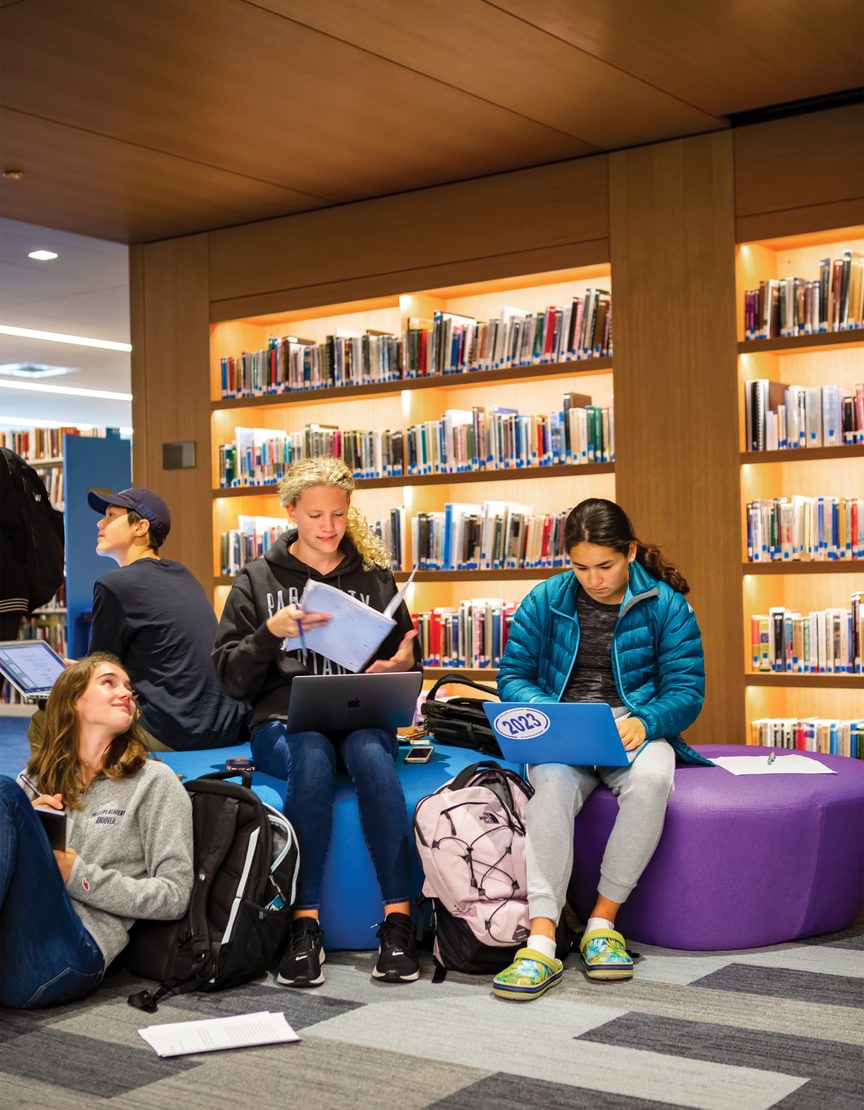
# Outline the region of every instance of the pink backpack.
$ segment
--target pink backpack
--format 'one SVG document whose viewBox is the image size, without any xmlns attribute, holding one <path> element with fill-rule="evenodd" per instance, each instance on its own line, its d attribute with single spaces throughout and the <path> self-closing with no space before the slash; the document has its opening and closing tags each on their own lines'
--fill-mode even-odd
<svg viewBox="0 0 864 1110">
<path fill-rule="evenodd" d="M 423 894 L 432 900 L 434 933 L 433 952 L 439 968 L 478 974 L 496 973 L 508 965 L 529 935 L 525 856 L 525 809 L 534 789 L 518 775 L 489 760 L 473 764 L 417 804 L 414 816 L 414 833 L 417 850 L 425 876 Z"/>
</svg>

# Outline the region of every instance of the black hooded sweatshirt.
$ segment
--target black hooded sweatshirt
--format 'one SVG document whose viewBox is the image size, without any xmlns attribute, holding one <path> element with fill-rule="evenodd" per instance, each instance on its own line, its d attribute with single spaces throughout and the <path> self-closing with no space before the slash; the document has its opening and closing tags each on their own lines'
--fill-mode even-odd
<svg viewBox="0 0 864 1110">
<path fill-rule="evenodd" d="M 361 557 L 346 535 L 339 547 L 344 556 L 340 565 L 324 576 L 298 559 L 288 551 L 298 536 L 295 530 L 283 533 L 265 555 L 244 566 L 236 577 L 220 621 L 213 654 L 216 667 L 226 692 L 247 699 L 252 707 L 252 729 L 267 721 L 287 717 L 291 682 L 294 675 L 344 673 L 344 668 L 310 650 L 283 651 L 283 640 L 270 632 L 265 623 L 279 608 L 298 603 L 309 578 L 329 583 L 382 612 L 398 590 L 391 571 L 379 568 L 363 569 Z M 394 615 L 397 624 L 369 661 L 393 657 L 405 635 L 414 625 L 403 601 Z M 420 669 L 419 652 L 415 642 L 415 669 Z"/>
</svg>

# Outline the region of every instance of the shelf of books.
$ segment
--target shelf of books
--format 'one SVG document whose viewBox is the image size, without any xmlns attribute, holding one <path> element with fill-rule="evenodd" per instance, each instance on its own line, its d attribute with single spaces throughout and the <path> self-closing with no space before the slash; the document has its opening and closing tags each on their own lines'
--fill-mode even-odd
<svg viewBox="0 0 864 1110">
<path fill-rule="evenodd" d="M 742 588 L 747 710 L 749 741 L 864 756 L 864 412 L 864 228 L 856 227 L 738 246 L 740 427 L 741 435 Z"/>
<path fill-rule="evenodd" d="M 78 434 L 78 428 L 63 428 L 33 428 L 0 430 L 0 443 L 26 460 L 37 472 L 45 485 L 52 506 L 63 511 L 63 477 L 62 438 L 65 433 Z M 23 639 L 43 639 L 64 656 L 68 650 L 64 583 L 53 599 L 24 620 L 19 636 Z M 4 681 L 0 681 L 0 712 L 4 715 L 29 715 L 33 707 L 22 702 L 20 695 Z"/>
<path fill-rule="evenodd" d="M 23 639 L 44 639 L 63 657 L 83 655 L 87 645 L 70 644 L 70 630 L 76 627 L 75 615 L 83 607 L 89 610 L 93 579 L 105 569 L 94 553 L 95 519 L 86 502 L 85 491 L 100 481 L 123 481 L 112 488 L 124 488 L 130 481 L 129 444 L 120 440 L 118 428 L 64 426 L 0 430 L 0 444 L 16 452 L 36 470 L 44 483 L 53 507 L 63 511 L 68 552 L 76 551 L 76 559 L 66 565 L 66 579 L 53 599 L 27 617 L 18 636 Z M 3 682 L 0 686 L 0 715 L 29 715 L 34 707 L 22 703 L 19 694 Z M 65 501 L 71 477 L 72 505 Z M 95 561 L 95 567 L 87 567 L 88 558 Z"/>
<path fill-rule="evenodd" d="M 567 511 L 584 496 L 614 496 L 614 423 L 610 267 L 600 266 L 436 289 L 211 325 L 212 460 L 215 604 L 219 612 L 238 568 L 263 552 L 286 525 L 278 496 L 279 478 L 293 459 L 315 454 L 336 454 L 351 466 L 358 484 L 354 499 L 390 549 L 397 580 L 418 568 L 407 597 L 420 634 L 426 665 L 478 676 L 494 675 L 516 604 L 535 582 L 567 565 L 560 536 Z"/>
</svg>

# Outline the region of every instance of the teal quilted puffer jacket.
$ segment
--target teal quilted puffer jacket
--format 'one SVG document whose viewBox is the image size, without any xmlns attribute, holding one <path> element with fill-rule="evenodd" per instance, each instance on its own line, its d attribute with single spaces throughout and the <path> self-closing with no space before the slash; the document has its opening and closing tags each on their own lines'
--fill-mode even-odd
<svg viewBox="0 0 864 1110">
<path fill-rule="evenodd" d="M 619 695 L 632 714 L 643 720 L 648 740 L 666 738 L 685 762 L 708 763 L 684 742 L 680 734 L 698 718 L 704 699 L 705 683 L 703 645 L 696 617 L 684 596 L 651 575 L 636 561 L 630 564 L 629 584 L 614 631 L 612 650 L 613 674 Z M 498 690 L 501 700 L 515 702 L 560 702 L 577 654 L 581 634 L 575 600 L 580 586 L 573 571 L 568 571 L 540 583 L 525 598 L 516 612 L 498 675 Z"/>
</svg>

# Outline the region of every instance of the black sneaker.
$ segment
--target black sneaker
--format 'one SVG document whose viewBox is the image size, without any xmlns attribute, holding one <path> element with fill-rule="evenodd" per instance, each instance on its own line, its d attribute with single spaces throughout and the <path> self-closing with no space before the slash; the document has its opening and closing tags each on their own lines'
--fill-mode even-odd
<svg viewBox="0 0 864 1110">
<path fill-rule="evenodd" d="M 372 974 L 374 978 L 388 982 L 408 982 L 417 980 L 420 974 L 416 948 L 416 930 L 409 916 L 401 913 L 388 914 L 379 927 L 377 935 L 380 940 L 379 956 Z"/>
<path fill-rule="evenodd" d="M 307 988 L 322 985 L 325 979 L 320 966 L 325 962 L 325 954 L 322 947 L 324 934 L 317 921 L 309 917 L 299 917 L 292 921 L 288 946 L 281 960 L 276 982 L 286 986 Z"/>
</svg>

